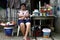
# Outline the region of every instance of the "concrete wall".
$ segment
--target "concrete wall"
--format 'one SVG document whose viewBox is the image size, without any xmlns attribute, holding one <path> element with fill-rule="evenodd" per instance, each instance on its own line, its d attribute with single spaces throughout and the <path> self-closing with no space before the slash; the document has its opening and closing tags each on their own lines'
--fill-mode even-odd
<svg viewBox="0 0 60 40">
<path fill-rule="evenodd" d="M 57 0 L 57 7 L 59 7 L 59 10 L 57 10 L 57 14 L 56 25 L 56 31 L 60 33 L 60 0 Z"/>
<path fill-rule="evenodd" d="M 50 4 L 53 5 L 54 5 L 55 0 L 50 0 Z"/>
<path fill-rule="evenodd" d="M 0 20 L 3 20 L 4 22 L 4 18 L 6 17 L 6 11 L 7 10 L 3 9 L 1 10 L 0 11 Z"/>
<path fill-rule="evenodd" d="M 55 31 L 60 33 L 60 10 L 55 10 L 58 12 L 56 13 L 57 17 L 55 19 Z M 60 0 L 52 0 L 54 1 L 50 0 L 50 4 L 53 5 L 55 5 L 60 8 Z"/>
</svg>

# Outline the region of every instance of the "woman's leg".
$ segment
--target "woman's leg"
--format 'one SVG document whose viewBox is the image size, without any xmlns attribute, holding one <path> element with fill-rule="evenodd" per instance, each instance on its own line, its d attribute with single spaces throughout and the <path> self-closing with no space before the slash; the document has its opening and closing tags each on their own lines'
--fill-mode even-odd
<svg viewBox="0 0 60 40">
<path fill-rule="evenodd" d="M 26 39 L 27 36 L 30 30 L 31 23 L 29 22 L 27 22 L 26 25 L 26 30 L 24 38 Z"/>
<path fill-rule="evenodd" d="M 24 23 L 20 23 L 20 24 L 21 31 L 24 37 L 25 34 L 25 27 Z"/>
</svg>

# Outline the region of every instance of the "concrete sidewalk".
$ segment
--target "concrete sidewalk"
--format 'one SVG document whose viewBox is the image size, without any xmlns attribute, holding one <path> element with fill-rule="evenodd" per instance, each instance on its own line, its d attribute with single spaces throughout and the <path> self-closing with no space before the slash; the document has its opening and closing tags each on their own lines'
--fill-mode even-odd
<svg viewBox="0 0 60 40">
<path fill-rule="evenodd" d="M 6 35 L 2 32 L 0 32 L 0 40 L 23 40 L 23 37 L 21 36 L 17 37 L 17 36 L 10 37 L 4 36 Z M 51 38 L 47 38 L 37 37 L 37 40 L 53 40 Z M 30 40 L 34 40 L 36 39 L 30 38 Z"/>
</svg>

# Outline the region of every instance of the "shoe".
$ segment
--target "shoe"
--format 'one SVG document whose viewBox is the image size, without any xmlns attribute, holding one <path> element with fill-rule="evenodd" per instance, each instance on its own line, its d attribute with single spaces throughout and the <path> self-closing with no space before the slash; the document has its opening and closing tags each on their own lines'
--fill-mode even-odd
<svg viewBox="0 0 60 40">
<path fill-rule="evenodd" d="M 28 38 L 27 36 L 27 40 L 30 40 L 29 36 Z"/>
</svg>

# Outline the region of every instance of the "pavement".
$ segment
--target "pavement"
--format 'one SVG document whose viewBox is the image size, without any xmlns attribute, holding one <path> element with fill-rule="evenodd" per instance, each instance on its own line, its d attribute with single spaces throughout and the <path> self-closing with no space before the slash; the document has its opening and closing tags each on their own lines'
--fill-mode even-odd
<svg viewBox="0 0 60 40">
<path fill-rule="evenodd" d="M 54 40 L 60 40 L 60 33 L 55 33 L 53 36 Z"/>
<path fill-rule="evenodd" d="M 14 36 L 9 37 L 4 34 L 4 32 L 0 32 L 0 40 L 23 40 L 23 36 L 18 36 L 20 37 Z M 53 40 L 51 38 L 47 38 L 37 37 L 37 40 Z M 30 37 L 30 40 L 36 40 L 34 38 Z"/>
<path fill-rule="evenodd" d="M 23 40 L 23 36 L 22 36 L 21 35 L 17 37 L 16 33 L 14 36 L 11 36 L 9 37 L 9 36 L 6 36 L 4 32 L 0 32 L 0 40 Z M 52 38 L 43 38 L 43 37 L 37 37 L 37 40 L 60 40 L 60 33 L 57 33 L 52 35 Z M 30 37 L 30 40 L 35 40 L 34 37 Z M 52 39 L 53 38 L 53 39 Z"/>
</svg>

